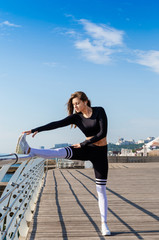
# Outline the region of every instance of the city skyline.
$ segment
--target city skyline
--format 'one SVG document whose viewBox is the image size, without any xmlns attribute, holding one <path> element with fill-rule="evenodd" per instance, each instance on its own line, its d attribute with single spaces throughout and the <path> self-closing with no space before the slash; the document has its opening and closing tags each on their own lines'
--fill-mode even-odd
<svg viewBox="0 0 159 240">
<path fill-rule="evenodd" d="M 149 136 L 157 137 L 159 132 L 158 92 L 159 86 L 159 30 L 158 26 L 159 18 L 158 13 L 159 1 L 130 0 L 113 1 L 92 0 L 90 9 L 90 1 L 79 0 L 77 5 L 73 0 L 66 1 L 62 0 L 57 1 L 39 0 L 23 2 L 18 0 L 7 0 L 1 2 L 0 11 L 0 44 L 1 48 L 0 63 L 0 85 L 1 89 L 0 100 L 1 117 L 0 122 L 0 153 L 9 152 L 14 152 L 17 140 L 21 132 L 54 121 L 67 117 L 66 104 L 72 92 L 80 90 L 85 92 L 91 100 L 93 106 L 102 106 L 106 111 L 108 118 L 108 142 L 115 142 L 121 137 L 128 139 L 144 139 Z M 73 129 L 69 127 L 63 128 L 38 134 L 34 139 L 27 137 L 29 144 L 34 147 L 44 146 L 48 149 L 56 143 L 66 142 L 73 143 L 83 142 L 85 136 L 77 129 Z"/>
<path fill-rule="evenodd" d="M 139 139 L 136 141 L 133 139 L 127 139 L 121 138 L 117 140 L 119 141 L 113 142 L 108 142 L 108 144 L 119 145 L 126 145 L 137 144 L 142 145 L 140 144 L 148 143 L 156 139 L 154 138 L 156 137 L 148 137 L 145 139 Z M 61 143 L 56 143 L 52 146 L 50 147 L 53 148 L 57 148 L 66 147 L 70 145 L 72 143 L 65 142 L 65 143 L 63 142 L 59 142 Z M 46 147 L 44 146 L 39 146 L 39 148 L 43 149 Z M 158 140 L 158 137 L 157 138 Z"/>
</svg>

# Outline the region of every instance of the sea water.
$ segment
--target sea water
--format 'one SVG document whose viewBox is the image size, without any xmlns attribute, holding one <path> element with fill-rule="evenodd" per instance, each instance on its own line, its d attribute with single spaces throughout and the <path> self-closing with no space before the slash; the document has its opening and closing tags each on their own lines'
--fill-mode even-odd
<svg viewBox="0 0 159 240">
<path fill-rule="evenodd" d="M 1 182 L 9 182 L 14 173 L 6 173 Z M 19 164 L 14 164 L 10 167 L 18 167 L 21 165 Z"/>
</svg>

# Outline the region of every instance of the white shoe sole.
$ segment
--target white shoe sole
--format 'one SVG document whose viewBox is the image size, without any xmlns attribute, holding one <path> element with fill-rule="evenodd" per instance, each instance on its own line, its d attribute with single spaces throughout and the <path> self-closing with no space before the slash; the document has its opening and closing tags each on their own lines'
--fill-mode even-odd
<svg viewBox="0 0 159 240">
<path fill-rule="evenodd" d="M 101 232 L 103 236 L 110 236 L 111 234 L 111 233 L 106 223 L 105 224 L 103 223 L 101 228 Z"/>
<path fill-rule="evenodd" d="M 105 236 L 110 236 L 111 234 L 111 232 L 102 232 L 102 235 Z"/>
<path fill-rule="evenodd" d="M 20 142 L 23 140 L 21 139 L 26 137 L 26 134 L 23 134 L 19 137 L 16 149 L 16 153 L 19 154 L 26 154 L 23 148 L 20 143 Z M 25 140 L 25 139 L 24 138 L 24 140 Z M 22 143 L 23 145 L 23 142 Z M 29 147 L 29 146 L 28 145 L 28 147 Z"/>
<path fill-rule="evenodd" d="M 22 134 L 18 139 L 17 145 L 16 148 L 16 153 L 19 154 L 23 154 L 22 149 L 21 149 L 19 144 L 23 136 Z"/>
</svg>

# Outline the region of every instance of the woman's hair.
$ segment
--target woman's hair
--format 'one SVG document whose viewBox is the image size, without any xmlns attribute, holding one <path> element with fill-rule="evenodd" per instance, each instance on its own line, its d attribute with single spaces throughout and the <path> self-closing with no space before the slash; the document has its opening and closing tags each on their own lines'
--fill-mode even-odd
<svg viewBox="0 0 159 240">
<path fill-rule="evenodd" d="M 78 91 L 72 94 L 71 95 L 71 96 L 68 101 L 67 104 L 68 115 L 74 114 L 73 113 L 74 109 L 72 102 L 73 99 L 77 97 L 78 98 L 82 101 L 85 102 L 83 101 L 87 101 L 87 105 L 90 107 L 91 107 L 91 103 L 87 96 L 84 92 L 80 91 Z"/>
<path fill-rule="evenodd" d="M 84 92 L 80 91 L 78 91 L 72 94 L 71 95 L 71 96 L 68 101 L 67 104 L 68 115 L 69 115 L 73 114 L 74 108 L 72 102 L 73 99 L 77 97 L 82 101 L 85 102 L 83 101 L 87 101 L 87 105 L 90 107 L 91 107 L 91 103 L 87 96 Z M 71 129 L 73 126 L 73 124 L 71 124 Z M 76 125 L 73 127 L 76 128 Z"/>
</svg>

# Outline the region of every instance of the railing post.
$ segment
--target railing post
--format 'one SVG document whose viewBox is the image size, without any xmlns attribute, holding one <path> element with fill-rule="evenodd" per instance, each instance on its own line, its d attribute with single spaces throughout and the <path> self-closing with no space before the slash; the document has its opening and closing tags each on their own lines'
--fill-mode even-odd
<svg viewBox="0 0 159 240">
<path fill-rule="evenodd" d="M 19 228 L 19 232 L 20 236 L 26 238 L 27 236 L 27 235 L 29 228 L 27 224 L 27 221 L 25 215 L 24 216 L 20 224 Z"/>
</svg>

